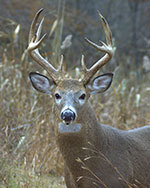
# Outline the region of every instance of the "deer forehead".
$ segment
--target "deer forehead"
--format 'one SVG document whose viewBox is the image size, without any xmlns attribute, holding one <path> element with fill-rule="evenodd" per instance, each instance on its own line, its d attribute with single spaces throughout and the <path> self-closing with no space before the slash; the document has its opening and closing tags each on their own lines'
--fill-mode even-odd
<svg viewBox="0 0 150 188">
<path fill-rule="evenodd" d="M 86 88 L 84 87 L 83 83 L 77 80 L 73 79 L 69 79 L 67 80 L 63 80 L 58 83 L 56 89 L 56 91 L 70 92 L 72 93 L 81 92 L 79 91 L 85 92 Z"/>
</svg>

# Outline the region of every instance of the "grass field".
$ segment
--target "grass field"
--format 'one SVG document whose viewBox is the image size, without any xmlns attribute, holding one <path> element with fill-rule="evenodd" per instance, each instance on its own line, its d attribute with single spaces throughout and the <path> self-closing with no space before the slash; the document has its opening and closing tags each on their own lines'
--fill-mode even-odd
<svg viewBox="0 0 150 188">
<path fill-rule="evenodd" d="M 29 72 L 34 70 L 47 74 L 43 70 L 28 58 L 26 47 L 26 41 L 21 29 L 16 32 L 17 26 L 13 26 L 8 39 L 11 42 L 5 43 L 5 37 L 0 49 L 1 56 L 0 61 L 0 143 L 0 187 L 15 188 L 37 187 L 38 188 L 54 188 L 65 187 L 63 175 L 63 160 L 55 141 L 55 118 L 53 114 L 53 108 L 52 99 L 48 96 L 40 94 L 33 90 L 29 81 L 28 76 Z M 150 107 L 150 79 L 149 72 L 142 74 L 138 80 L 136 70 L 130 72 L 124 69 L 124 64 L 120 64 L 115 70 L 115 75 L 113 84 L 110 90 L 104 94 L 91 98 L 91 102 L 98 118 L 102 123 L 106 123 L 121 129 L 129 129 L 150 124 L 150 115 L 149 111 Z M 53 58 L 49 51 L 42 52 L 44 56 L 48 56 L 50 59 Z M 125 77 L 124 74 L 125 70 L 127 72 Z M 45 42 L 42 47 L 45 48 Z"/>
</svg>

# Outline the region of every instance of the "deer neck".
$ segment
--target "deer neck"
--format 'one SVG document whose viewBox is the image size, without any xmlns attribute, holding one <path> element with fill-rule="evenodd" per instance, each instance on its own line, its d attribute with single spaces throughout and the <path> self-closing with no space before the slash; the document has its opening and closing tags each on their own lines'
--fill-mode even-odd
<svg viewBox="0 0 150 188">
<path fill-rule="evenodd" d="M 99 124 L 94 112 L 90 104 L 88 102 L 85 107 L 83 109 L 78 116 L 78 121 L 81 126 L 82 127 L 80 132 L 76 133 L 69 133 L 63 134 L 59 133 L 58 128 L 56 131 L 57 142 L 64 158 L 67 159 L 72 157 L 73 158 L 82 158 L 86 157 L 87 152 L 84 152 L 83 149 L 85 147 L 89 147 L 89 141 L 91 145 L 96 145 L 97 141 L 103 136 L 100 135 L 103 135 L 101 131 L 101 126 L 99 126 Z"/>
</svg>

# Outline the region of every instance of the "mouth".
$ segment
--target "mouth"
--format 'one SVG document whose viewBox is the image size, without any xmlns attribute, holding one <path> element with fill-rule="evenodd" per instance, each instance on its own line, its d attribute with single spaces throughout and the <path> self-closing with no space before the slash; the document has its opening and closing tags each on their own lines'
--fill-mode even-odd
<svg viewBox="0 0 150 188">
<path fill-rule="evenodd" d="M 60 122 L 58 125 L 58 129 L 60 133 L 76 133 L 80 132 L 81 128 L 81 124 L 73 124 L 69 122 Z"/>
<path fill-rule="evenodd" d="M 63 120 L 63 124 L 70 125 L 68 124 L 72 124 L 72 120 L 66 121 L 68 120 L 64 121 L 66 120 Z"/>
</svg>

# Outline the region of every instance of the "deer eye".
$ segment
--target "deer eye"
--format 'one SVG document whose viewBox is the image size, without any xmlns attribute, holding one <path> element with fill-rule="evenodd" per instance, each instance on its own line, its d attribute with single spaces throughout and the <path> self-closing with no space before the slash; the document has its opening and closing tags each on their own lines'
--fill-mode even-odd
<svg viewBox="0 0 150 188">
<path fill-rule="evenodd" d="M 55 95 L 56 100 L 57 99 L 61 99 L 61 97 L 57 92 Z"/>
<path fill-rule="evenodd" d="M 80 100 L 84 100 L 86 95 L 84 94 L 82 94 L 79 98 Z"/>
</svg>

